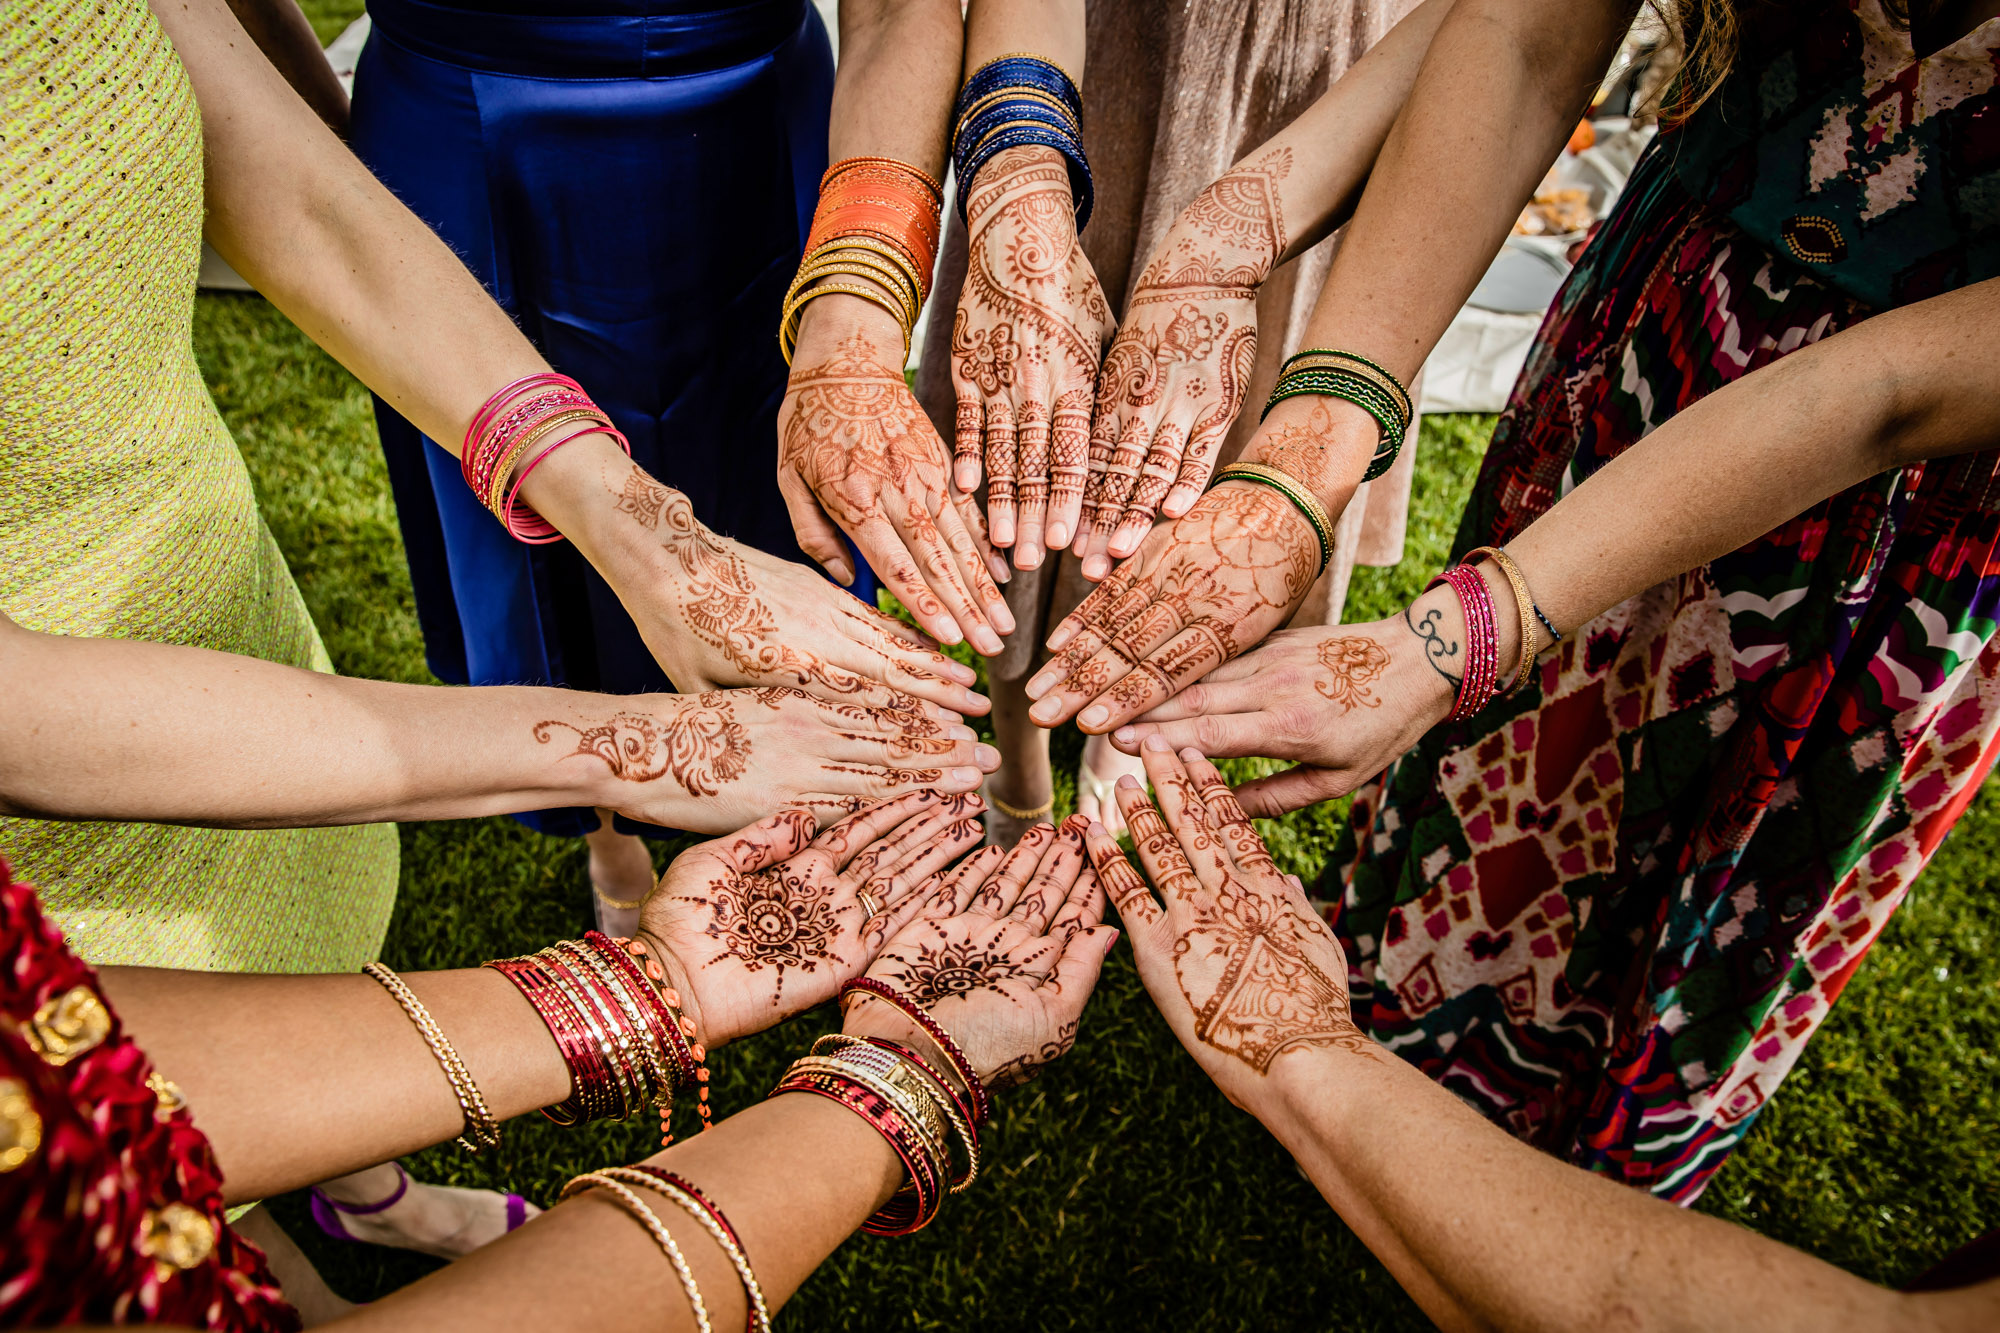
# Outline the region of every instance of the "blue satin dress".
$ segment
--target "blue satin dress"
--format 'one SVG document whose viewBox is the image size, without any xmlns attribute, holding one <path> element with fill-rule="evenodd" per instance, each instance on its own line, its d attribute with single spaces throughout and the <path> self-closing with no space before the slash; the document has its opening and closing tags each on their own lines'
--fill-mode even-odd
<svg viewBox="0 0 2000 1333">
<path fill-rule="evenodd" d="M 708 526 L 772 553 L 802 560 L 775 479 L 775 420 L 787 374 L 774 337 L 783 294 L 799 261 L 826 161 L 833 64 L 826 31 L 808 0 L 581 0 L 569 14 L 536 13 L 562 0 L 369 0 L 374 29 L 357 67 L 350 143 L 377 176 L 451 245 L 557 370 L 577 378 L 629 438 L 638 463 L 685 494 Z M 463 484 L 456 459 L 379 401 L 376 406 L 432 673 L 452 684 L 540 683 L 625 694 L 673 689 L 613 592 L 568 543 L 531 547 L 513 541 Z M 589 810 L 558 810 L 522 817 L 544 832 L 579 836 L 597 823 Z M 859 594 L 873 602 L 874 584 L 857 557 Z"/>
</svg>

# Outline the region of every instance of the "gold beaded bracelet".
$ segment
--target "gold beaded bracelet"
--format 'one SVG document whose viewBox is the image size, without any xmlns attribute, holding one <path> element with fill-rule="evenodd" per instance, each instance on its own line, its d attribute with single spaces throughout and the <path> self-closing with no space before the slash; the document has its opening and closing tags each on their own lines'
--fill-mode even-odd
<svg viewBox="0 0 2000 1333">
<path fill-rule="evenodd" d="M 465 1065 L 426 1007 L 395 972 L 379 962 L 370 962 L 361 970 L 388 991 L 418 1030 L 449 1081 L 464 1117 L 465 1128 L 456 1141 L 468 1151 L 476 1154 L 483 1148 L 497 1148 L 501 1141 L 499 1127 Z"/>
<path fill-rule="evenodd" d="M 1536 625 L 1532 598 L 1525 578 L 1515 561 L 1505 551 L 1493 546 L 1481 546 L 1467 553 L 1463 564 L 1475 565 L 1483 558 L 1489 558 L 1500 570 L 1511 589 L 1516 603 L 1521 640 L 1519 669 L 1507 692 L 1511 694 L 1525 687 L 1532 675 L 1535 661 Z"/>
</svg>

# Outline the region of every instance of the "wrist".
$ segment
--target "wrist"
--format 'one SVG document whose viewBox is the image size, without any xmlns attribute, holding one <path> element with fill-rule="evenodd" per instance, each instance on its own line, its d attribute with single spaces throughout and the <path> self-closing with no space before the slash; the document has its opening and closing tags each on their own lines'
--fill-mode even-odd
<svg viewBox="0 0 2000 1333">
<path fill-rule="evenodd" d="M 905 1015 L 886 1004 L 866 1003 L 857 1001 L 848 1005 L 841 1028 L 845 1035 L 866 1039 L 871 1038 L 888 1041 L 911 1051 L 941 1076 L 960 1095 L 970 1095 L 955 1065 L 929 1034 Z M 984 1080 L 992 1071 L 978 1070 L 976 1074 Z"/>
<path fill-rule="evenodd" d="M 830 292 L 812 299 L 801 312 L 798 337 L 792 360 L 793 367 L 812 366 L 831 358 L 842 344 L 859 337 L 888 374 L 899 373 L 906 358 L 904 333 L 900 322 L 885 309 L 869 300 L 844 292 Z M 860 278 L 841 277 L 840 282 L 866 283 L 888 295 L 887 290 Z"/>
<path fill-rule="evenodd" d="M 1353 1098 L 1357 1075 L 1365 1074 L 1380 1057 L 1373 1053 L 1359 1053 L 1338 1047 L 1297 1047 L 1278 1054 L 1247 1108 L 1294 1157 L 1324 1146 L 1326 1139 L 1343 1120 Z"/>
<path fill-rule="evenodd" d="M 1278 468 L 1302 484 L 1337 518 L 1357 490 L 1381 441 L 1380 425 L 1363 408 L 1342 399 L 1326 396 L 1303 395 L 1279 401 L 1261 423 L 1241 459 Z"/>
<path fill-rule="evenodd" d="M 1466 622 L 1461 604 L 1451 587 L 1441 584 L 1421 594 L 1406 610 L 1399 624 L 1417 634 L 1419 652 L 1399 656 L 1410 691 L 1423 702 L 1424 715 L 1433 726 L 1450 714 L 1457 700 L 1456 677 L 1463 674 Z M 1451 652 L 1440 661 L 1437 644 L 1451 644 Z"/>
</svg>

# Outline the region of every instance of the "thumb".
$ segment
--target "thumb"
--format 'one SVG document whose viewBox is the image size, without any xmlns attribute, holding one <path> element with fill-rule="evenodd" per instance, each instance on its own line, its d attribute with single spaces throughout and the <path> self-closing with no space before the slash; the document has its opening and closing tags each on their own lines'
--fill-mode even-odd
<svg viewBox="0 0 2000 1333">
<path fill-rule="evenodd" d="M 796 541 L 802 551 L 821 565 L 835 581 L 846 587 L 854 584 L 855 572 L 839 529 L 833 524 L 804 480 L 791 468 L 781 467 L 778 476 L 779 488 L 794 527 Z"/>
<path fill-rule="evenodd" d="M 1247 814 L 1254 818 L 1276 818 L 1311 805 L 1344 795 L 1356 785 L 1339 771 L 1302 764 L 1275 774 L 1249 782 L 1235 789 L 1236 796 Z"/>
</svg>

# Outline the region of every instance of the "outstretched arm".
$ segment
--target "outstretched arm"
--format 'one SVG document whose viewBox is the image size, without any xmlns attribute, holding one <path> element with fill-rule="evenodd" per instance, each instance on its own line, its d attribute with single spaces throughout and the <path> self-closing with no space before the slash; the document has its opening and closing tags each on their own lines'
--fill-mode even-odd
<svg viewBox="0 0 2000 1333">
<path fill-rule="evenodd" d="M 1507 545 L 1540 609 L 1566 634 L 1637 593 L 1744 545 L 1841 490 L 1891 468 L 2000 446 L 2000 371 L 1991 354 L 1991 331 L 2000 319 L 2000 278 L 1879 315 L 1767 366 L 1687 408 L 1585 480 Z M 1450 711 L 1464 657 L 1464 620 L 1454 593 L 1441 586 L 1385 622 L 1284 632 L 1113 735 L 1128 752 L 1152 733 L 1220 755 L 1260 755 L 1299 761 L 1301 767 L 1250 783 L 1239 794 L 1254 814 L 1271 816 L 1347 792 L 1402 753 Z M 1494 600 L 1503 681 L 1517 668 L 1522 644 L 1511 589 L 1490 563 L 1479 566 Z M 1533 653 L 1552 643 L 1537 620 Z"/>
<path fill-rule="evenodd" d="M 219 252 L 304 331 L 444 449 L 457 453 L 480 405 L 503 386 L 549 367 L 444 243 L 383 187 L 286 86 L 221 0 L 161 0 L 153 7 L 186 68 L 202 110 L 208 238 Z M 985 707 L 968 689 L 973 672 L 930 651 L 920 635 L 839 593 L 803 567 L 741 547 L 699 524 L 686 497 L 661 486 L 605 436 L 591 433 L 548 454 L 521 485 L 521 498 L 571 540 L 613 586 L 666 672 L 683 691 L 730 685 L 785 685 L 875 706 L 905 701 L 912 695 L 961 712 Z"/>
<path fill-rule="evenodd" d="M 1130 932 L 1142 979 L 1179 1039 L 1230 1098 L 1263 1122 L 1430 1316 L 1447 1329 L 1532 1328 L 1583 1333 L 1607 1328 L 1861 1330 L 1983 1328 L 2000 1315 L 2000 1280 L 1950 1293 L 1904 1295 L 1881 1289 L 1787 1246 L 1576 1169 L 1515 1140 L 1357 1030 L 1349 1012 L 1346 959 L 1294 880 L 1279 874 L 1260 839 L 1214 768 L 1192 750 L 1178 756 L 1160 745 L 1141 752 L 1160 799 L 1156 808 L 1132 779 L 1123 779 L 1117 796 L 1154 889 L 1148 889 L 1100 827 L 1092 830 L 1092 857 Z"/>
</svg>

